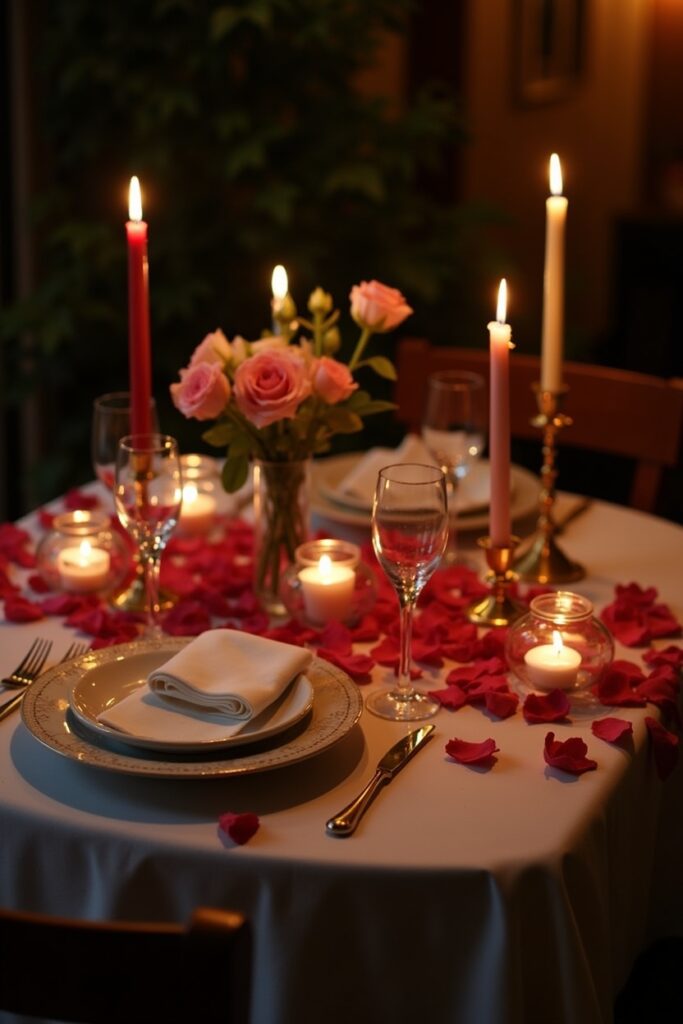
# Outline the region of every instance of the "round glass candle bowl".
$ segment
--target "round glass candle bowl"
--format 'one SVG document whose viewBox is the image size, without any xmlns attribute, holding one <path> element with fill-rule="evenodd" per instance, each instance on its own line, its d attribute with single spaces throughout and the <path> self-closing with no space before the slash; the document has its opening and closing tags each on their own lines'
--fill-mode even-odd
<svg viewBox="0 0 683 1024">
<path fill-rule="evenodd" d="M 604 625 L 594 617 L 592 604 L 585 597 L 566 591 L 539 595 L 530 602 L 530 611 L 510 627 L 506 642 L 506 654 L 510 669 L 524 689 L 539 692 L 562 689 L 570 695 L 587 692 L 599 679 L 606 666 L 612 661 L 614 650 L 612 637 Z"/>
<path fill-rule="evenodd" d="M 183 486 L 183 498 L 178 525 L 178 530 L 186 535 L 198 536 L 208 533 L 214 526 L 218 509 L 220 486 L 216 462 L 213 458 L 199 454 L 187 454 L 180 457 Z"/>
<path fill-rule="evenodd" d="M 54 516 L 52 528 L 40 542 L 37 551 L 37 570 L 51 590 L 82 594 L 108 594 L 120 586 L 129 571 L 131 563 L 129 550 L 123 538 L 111 528 L 110 516 L 98 511 L 77 510 Z"/>
<path fill-rule="evenodd" d="M 292 617 L 310 626 L 321 627 L 332 621 L 339 621 L 348 625 L 356 624 L 373 606 L 376 599 L 376 581 L 370 568 L 362 562 L 358 546 L 346 541 L 333 539 L 307 541 L 296 549 L 296 562 L 285 571 L 282 583 L 281 596 L 287 610 Z"/>
</svg>

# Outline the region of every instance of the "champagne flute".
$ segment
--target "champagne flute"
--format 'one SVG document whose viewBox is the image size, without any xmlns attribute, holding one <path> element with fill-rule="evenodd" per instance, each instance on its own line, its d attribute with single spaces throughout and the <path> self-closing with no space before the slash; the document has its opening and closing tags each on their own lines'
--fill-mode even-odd
<svg viewBox="0 0 683 1024">
<path fill-rule="evenodd" d="M 97 478 L 102 482 L 109 492 L 113 492 L 118 444 L 121 438 L 131 433 L 131 416 L 130 393 L 125 391 L 106 393 L 94 399 L 91 437 L 91 452 L 93 467 Z M 152 423 L 152 430 L 158 432 L 155 402 L 152 397 L 151 401 Z"/>
<path fill-rule="evenodd" d="M 486 386 L 484 378 L 480 374 L 463 371 L 438 371 L 428 377 L 428 389 L 422 427 L 423 440 L 431 455 L 444 472 L 447 480 L 449 523 L 449 541 L 444 557 L 445 564 L 468 564 L 467 560 L 457 553 L 457 508 L 459 483 L 466 477 L 485 445 L 487 415 L 486 408 Z"/>
<path fill-rule="evenodd" d="M 439 703 L 413 687 L 411 680 L 411 649 L 413 612 L 421 590 L 440 562 L 447 543 L 448 527 L 446 484 L 445 474 L 438 467 L 407 463 L 388 466 L 380 471 L 373 500 L 372 521 L 372 542 L 379 562 L 396 590 L 400 608 L 400 655 L 398 681 L 394 690 L 380 691 L 370 696 L 365 704 L 369 710 L 380 717 L 401 721 L 418 720 L 434 716 L 439 708 Z"/>
<path fill-rule="evenodd" d="M 115 470 L 115 501 L 118 518 L 136 544 L 144 574 L 147 619 L 146 634 L 150 636 L 160 636 L 159 570 L 162 552 L 178 520 L 182 499 L 182 478 L 177 440 L 167 435 L 155 433 L 124 436 L 119 442 Z"/>
</svg>

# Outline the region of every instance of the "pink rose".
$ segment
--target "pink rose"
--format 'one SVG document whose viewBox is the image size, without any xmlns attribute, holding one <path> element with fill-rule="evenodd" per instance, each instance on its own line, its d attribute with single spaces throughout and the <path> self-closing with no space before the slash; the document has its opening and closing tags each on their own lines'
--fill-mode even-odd
<svg viewBox="0 0 683 1024">
<path fill-rule="evenodd" d="M 180 371 L 180 381 L 171 385 L 170 390 L 173 403 L 186 417 L 207 420 L 217 417 L 223 410 L 230 396 L 230 385 L 219 363 L 199 362 Z"/>
<path fill-rule="evenodd" d="M 350 295 L 352 317 L 361 328 L 369 328 L 375 332 L 384 333 L 392 330 L 405 320 L 413 311 L 400 291 L 374 280 L 370 282 L 362 282 L 352 288 Z"/>
<path fill-rule="evenodd" d="M 324 355 L 314 362 L 312 371 L 313 391 L 328 404 L 335 404 L 347 399 L 358 386 L 346 365 Z"/>
<path fill-rule="evenodd" d="M 256 426 L 260 428 L 280 420 L 295 417 L 298 406 L 311 394 L 311 383 L 303 360 L 286 349 L 274 349 L 254 355 L 241 364 L 235 373 L 234 388 L 236 404 L 245 417 Z"/>
<path fill-rule="evenodd" d="M 189 365 L 190 369 L 200 362 L 209 363 L 217 363 L 222 366 L 231 358 L 231 348 L 229 343 L 222 330 L 218 329 L 216 331 L 208 334 L 196 348 L 191 357 Z"/>
</svg>

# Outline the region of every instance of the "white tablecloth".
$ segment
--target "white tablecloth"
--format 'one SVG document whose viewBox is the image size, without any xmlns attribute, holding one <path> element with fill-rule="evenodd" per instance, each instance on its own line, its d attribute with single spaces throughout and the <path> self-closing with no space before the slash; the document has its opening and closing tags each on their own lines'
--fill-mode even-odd
<svg viewBox="0 0 683 1024">
<path fill-rule="evenodd" d="M 650 708 L 617 710 L 634 722 L 634 748 L 630 752 L 592 737 L 589 718 L 551 727 L 527 725 L 519 714 L 505 721 L 491 720 L 477 708 L 438 713 L 435 738 L 378 797 L 353 838 L 335 839 L 325 834 L 324 822 L 357 794 L 386 748 L 408 729 L 366 714 L 341 744 L 313 760 L 257 776 L 221 781 L 150 780 L 117 776 L 68 761 L 38 744 L 15 715 L 0 724 L 0 905 L 91 918 L 186 919 L 197 904 L 239 908 L 254 922 L 253 1024 L 297 1024 L 431 1020 L 440 1024 L 609 1024 L 613 1000 L 639 951 L 655 936 L 683 930 L 681 768 L 663 783 L 656 777 L 643 721 Z M 652 584 L 679 619 L 683 619 L 683 528 L 600 502 L 570 527 L 562 545 L 590 569 L 587 579 L 573 587 L 601 607 L 612 598 L 614 582 Z M 578 778 L 546 769 L 542 744 L 549 727 L 560 737 L 583 735 L 600 768 Z M 56 660 L 73 637 L 57 619 L 34 625 L 0 625 L 0 675 L 13 668 L 35 634 L 53 637 Z M 493 737 L 500 749 L 495 766 L 486 772 L 451 763 L 443 748 L 452 736 L 475 740 Z M 247 846 L 227 848 L 216 827 L 223 811 L 253 811 L 261 816 L 261 828 Z M 378 667 L 372 686 L 385 685 L 390 673 Z M 618 648 L 616 655 L 638 661 L 639 653 Z"/>
</svg>

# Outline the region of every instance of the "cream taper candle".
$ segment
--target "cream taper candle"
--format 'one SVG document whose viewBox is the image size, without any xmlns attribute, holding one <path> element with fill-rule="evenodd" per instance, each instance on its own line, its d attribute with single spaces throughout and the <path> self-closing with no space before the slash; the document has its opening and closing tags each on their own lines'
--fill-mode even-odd
<svg viewBox="0 0 683 1024">
<path fill-rule="evenodd" d="M 562 194 L 563 185 L 561 167 L 558 155 L 553 153 L 550 158 L 550 195 L 546 201 L 546 224 L 543 319 L 541 365 L 541 390 L 558 392 L 562 383 L 562 364 L 564 333 L 564 261 L 565 231 L 568 201 Z"/>
</svg>

